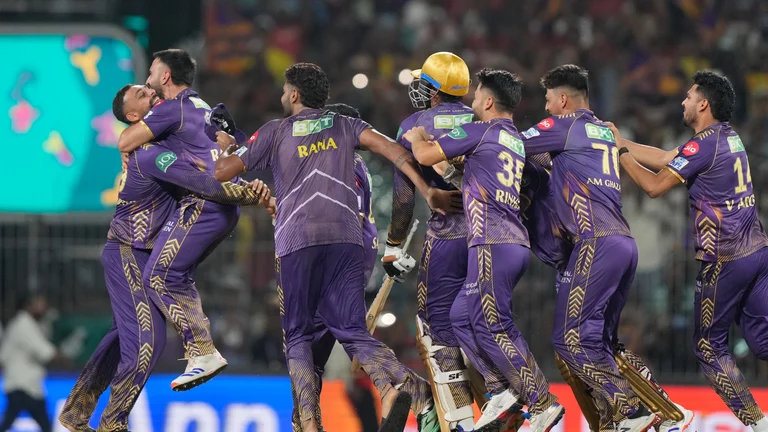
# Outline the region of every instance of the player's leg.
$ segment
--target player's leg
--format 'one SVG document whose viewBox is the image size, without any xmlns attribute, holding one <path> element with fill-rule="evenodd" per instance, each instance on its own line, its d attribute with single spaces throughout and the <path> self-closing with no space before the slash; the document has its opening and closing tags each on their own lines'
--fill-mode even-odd
<svg viewBox="0 0 768 432">
<path fill-rule="evenodd" d="M 483 354 L 499 369 L 509 382 L 512 391 L 519 396 L 521 401 L 526 403 L 532 416 L 532 429 L 537 430 L 544 430 L 558 422 L 563 413 L 562 407 L 556 403 L 556 397 L 549 392 L 549 385 L 522 336 L 515 326 L 511 307 L 513 289 L 527 268 L 529 257 L 529 249 L 519 245 L 480 245 L 469 248 L 468 281 L 464 292 L 467 296 L 470 318 L 475 337 Z M 475 424 L 476 428 L 487 426 Z"/>
<path fill-rule="evenodd" d="M 760 256 L 760 261 L 756 268 L 760 270 L 757 279 L 742 302 L 738 323 L 740 330 L 751 351 L 761 360 L 768 361 L 768 248 L 764 248 L 754 254 Z M 754 416 L 755 424 L 751 425 L 754 431 L 768 431 L 768 418 Z"/>
<path fill-rule="evenodd" d="M 135 250 L 125 245 L 118 246 L 108 243 L 103 256 L 108 291 L 118 332 L 120 359 L 112 381 L 110 398 L 101 418 L 99 430 L 114 431 L 126 429 L 128 424 L 128 416 L 165 345 L 165 320 L 159 312 L 152 304 L 141 281 L 141 270 L 148 259 L 148 253 Z"/>
<path fill-rule="evenodd" d="M 761 260 L 760 254 L 753 254 L 744 258 L 730 262 L 703 262 L 697 280 L 697 286 L 694 299 L 694 349 L 702 371 L 714 389 L 739 420 L 746 425 L 752 425 L 761 419 L 763 415 L 750 392 L 743 376 L 728 350 L 728 335 L 730 327 L 739 314 L 740 308 L 749 288 L 755 280 Z"/>
<path fill-rule="evenodd" d="M 65 428 L 71 431 L 81 431 L 87 428 L 91 417 L 96 407 L 100 395 L 107 389 L 115 374 L 120 360 L 120 348 L 117 328 L 115 324 L 102 339 L 82 371 L 68 397 L 63 407 L 58 419 Z"/>
<path fill-rule="evenodd" d="M 331 255 L 326 246 L 313 246 L 296 251 L 285 256 L 276 258 L 275 265 L 279 304 L 284 341 L 284 349 L 294 397 L 294 404 L 298 411 L 299 424 L 304 432 L 309 432 L 323 430 L 319 415 L 319 381 L 316 373 L 312 349 L 312 341 L 315 330 L 314 322 L 321 293 L 319 285 L 323 275 L 323 264 L 326 257 L 331 260 L 336 258 Z"/>
<path fill-rule="evenodd" d="M 336 244 L 327 246 L 321 297 L 319 308 L 321 318 L 344 348 L 350 358 L 357 358 L 362 368 L 371 379 L 382 397 L 382 412 L 385 418 L 397 392 L 391 392 L 394 387 L 410 394 L 413 398 L 411 408 L 417 414 L 434 412 L 430 389 L 428 383 L 398 361 L 392 351 L 384 344 L 374 338 L 367 330 L 365 323 L 365 309 L 364 294 L 360 288 L 363 276 L 361 246 L 348 244 Z"/>
<path fill-rule="evenodd" d="M 2 422 L 0 422 L 0 432 L 5 432 L 9 430 L 18 416 L 24 408 L 24 398 L 26 395 L 21 391 L 12 391 L 6 394 L 6 408 L 3 417 Z"/>
<path fill-rule="evenodd" d="M 428 234 L 424 244 L 420 263 L 417 289 L 418 335 L 418 345 L 432 382 L 432 388 L 439 417 L 447 419 L 447 427 L 454 428 L 457 424 L 465 430 L 470 430 L 474 423 L 472 404 L 473 399 L 466 366 L 463 360 L 459 343 L 454 333 L 451 322 L 451 307 L 466 278 L 467 248 L 466 239 L 442 240 L 434 238 Z"/>
<path fill-rule="evenodd" d="M 222 371 L 227 365 L 226 360 L 217 351 L 212 340 L 209 321 L 204 312 L 199 294 L 190 273 L 202 259 L 233 230 L 238 218 L 237 211 L 217 212 L 218 204 L 196 199 L 187 199 L 168 222 L 158 238 L 150 260 L 144 271 L 144 280 L 156 304 L 182 337 L 186 356 L 189 360 L 185 372 L 171 383 L 172 389 L 178 391 L 188 390 L 206 382 Z"/>
<path fill-rule="evenodd" d="M 596 239 L 585 239 L 575 245 L 565 272 L 572 275 L 571 284 L 561 284 L 558 291 L 552 340 L 555 350 L 577 376 L 592 389 L 593 397 L 612 402 L 614 422 L 629 416 L 632 421 L 629 431 L 645 430 L 658 421 L 657 417 L 643 408 L 624 377 L 620 374 L 613 355 L 606 350 L 605 331 L 605 317 L 609 302 L 618 289 L 623 277 L 636 261 L 636 247 L 633 239 L 622 236 L 610 236 Z"/>
</svg>

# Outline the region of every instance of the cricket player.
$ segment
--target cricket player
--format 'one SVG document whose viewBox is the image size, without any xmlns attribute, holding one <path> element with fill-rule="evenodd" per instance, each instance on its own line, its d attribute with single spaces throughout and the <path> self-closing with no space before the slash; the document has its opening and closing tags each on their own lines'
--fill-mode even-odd
<svg viewBox="0 0 768 432">
<path fill-rule="evenodd" d="M 525 161 L 524 147 L 511 116 L 521 99 L 522 81 L 510 72 L 486 68 L 477 73 L 479 83 L 474 95 L 472 109 L 480 121 L 461 125 L 434 141 L 423 127 L 412 128 L 403 137 L 411 143 L 414 155 L 420 164 L 429 166 L 458 157 L 464 156 L 463 202 L 469 234 L 468 272 L 464 288 L 457 296 L 451 310 L 451 317 L 469 316 L 469 327 L 453 326 L 460 345 L 470 358 L 483 356 L 500 370 L 512 389 L 491 397 L 510 402 L 505 416 L 493 416 L 490 423 L 473 425 L 476 431 L 495 430 L 525 403 L 529 408 L 531 428 L 536 432 L 549 431 L 563 417 L 564 409 L 549 391 L 549 385 L 522 336 L 514 325 L 511 307 L 513 289 L 526 270 L 529 259 L 529 239 L 520 217 L 520 189 Z"/>
<path fill-rule="evenodd" d="M 549 153 L 553 161 L 551 187 L 555 196 L 555 209 L 565 228 L 565 234 L 574 246 L 565 272 L 572 274 L 570 284 L 562 284 L 558 291 L 552 340 L 556 352 L 582 381 L 605 401 L 611 401 L 613 417 L 622 432 L 644 432 L 662 421 L 642 404 L 620 372 L 613 354 L 613 344 L 616 340 L 619 320 L 637 266 L 637 248 L 627 223 L 622 214 L 617 155 L 618 150 L 612 133 L 589 109 L 587 71 L 575 65 L 564 65 L 550 71 L 540 80 L 546 91 L 546 110 L 553 115 L 523 133 L 526 153 L 530 155 Z"/>
<path fill-rule="evenodd" d="M 430 187 L 421 177 L 408 152 L 361 120 L 338 115 L 323 109 L 329 93 L 328 77 L 317 65 L 299 62 L 287 69 L 281 100 L 286 118 L 269 121 L 256 132 L 243 147 L 232 146 L 216 163 L 216 178 L 223 181 L 247 170 L 272 168 L 277 198 L 276 245 L 276 268 L 287 362 L 304 432 L 315 432 L 320 428 L 314 417 L 318 405 L 317 384 L 312 361 L 311 344 L 316 311 L 351 358 L 356 358 L 382 394 L 383 429 L 387 426 L 391 406 L 398 390 L 413 396 L 412 410 L 416 413 L 420 431 L 436 431 L 437 418 L 428 383 L 398 362 L 391 350 L 370 335 L 365 325 L 365 307 L 363 291 L 363 263 L 362 236 L 354 180 L 354 149 L 363 148 L 381 154 L 391 160 L 407 174 L 427 200 L 431 208 L 446 210 L 452 208 L 453 194 Z M 402 413 L 397 412 L 397 422 L 402 421 Z"/>
<path fill-rule="evenodd" d="M 215 348 L 210 332 L 210 323 L 203 311 L 201 301 L 193 279 L 193 270 L 234 230 L 239 218 L 239 210 L 237 206 L 209 201 L 193 194 L 182 199 L 179 209 L 158 237 L 157 245 L 143 273 L 144 282 L 160 305 L 161 309 L 182 337 L 188 363 L 185 372 L 171 383 L 171 388 L 177 391 L 184 391 L 200 385 L 220 373 L 228 364 Z M 180 158 L 190 161 L 209 175 L 213 175 L 214 164 L 220 153 L 218 145 L 211 140 L 207 131 L 212 115 L 211 109 L 191 87 L 197 65 L 186 52 L 175 48 L 155 53 L 147 83 L 162 99 L 140 120 L 123 131 L 117 145 L 121 152 L 129 152 L 149 141 L 162 139 L 173 155 L 159 163 L 163 165 Z"/>
<path fill-rule="evenodd" d="M 695 321 L 693 345 L 700 366 L 711 385 L 738 419 L 756 432 L 768 432 L 768 422 L 750 392 L 743 376 L 728 350 L 728 331 L 733 322 L 737 323 L 749 347 L 758 358 L 768 361 L 768 243 L 768 239 L 758 217 L 747 155 L 742 140 L 729 124 L 735 108 L 735 92 L 728 78 L 711 71 L 698 71 L 693 77 L 694 82 L 682 103 L 684 124 L 694 130 L 694 136 L 686 143 L 669 152 L 621 139 L 618 129 L 609 124 L 618 143 L 620 163 L 638 185 L 652 198 L 660 196 L 678 184 L 685 183 L 688 189 L 691 212 L 696 234 L 696 259 L 701 262 L 694 299 Z"/>
<path fill-rule="evenodd" d="M 127 431 L 128 415 L 165 345 L 165 318 L 150 299 L 142 281 L 141 271 L 147 263 L 160 234 L 177 209 L 179 191 L 183 188 L 212 200 L 233 205 L 253 205 L 270 198 L 263 183 L 258 181 L 256 188 L 225 182 L 219 182 L 189 162 L 168 157 L 172 152 L 161 143 L 143 145 L 130 155 L 127 168 L 120 182 L 117 208 L 110 226 L 107 243 L 102 254 L 107 286 L 114 314 L 114 325 L 100 343 L 78 379 L 59 417 L 60 422 L 70 431 L 92 431 L 88 425 L 100 395 L 111 385 L 111 396 L 101 418 L 98 430 L 106 432 Z M 114 114 L 119 120 L 133 123 L 142 118 L 159 99 L 154 91 L 142 85 L 127 85 L 117 93 L 113 106 Z"/>
<path fill-rule="evenodd" d="M 417 304 L 418 322 L 422 336 L 418 342 L 430 354 L 426 364 L 433 382 L 433 395 L 444 410 L 450 429 L 472 430 L 475 421 L 472 406 L 473 398 L 459 344 L 451 326 L 450 309 L 465 280 L 467 272 L 467 226 L 463 214 L 433 212 L 430 218 L 419 266 L 417 290 Z M 423 109 L 411 115 L 401 123 L 397 142 L 412 153 L 411 143 L 403 138 L 403 132 L 419 126 L 424 127 L 427 133 L 437 135 L 451 131 L 455 127 L 471 122 L 473 115 L 472 110 L 461 102 L 462 97 L 468 93 L 470 82 L 469 68 L 461 58 L 451 52 L 437 52 L 426 59 L 421 69 L 413 71 L 414 78 L 409 87 L 409 96 L 413 107 Z M 392 215 L 383 262 L 388 275 L 401 281 L 404 274 L 415 268 L 415 261 L 401 246 L 407 235 L 412 221 L 415 202 L 415 186 L 400 170 L 394 169 Z M 421 165 L 421 171 L 431 186 L 446 190 L 457 190 L 429 165 Z"/>
</svg>

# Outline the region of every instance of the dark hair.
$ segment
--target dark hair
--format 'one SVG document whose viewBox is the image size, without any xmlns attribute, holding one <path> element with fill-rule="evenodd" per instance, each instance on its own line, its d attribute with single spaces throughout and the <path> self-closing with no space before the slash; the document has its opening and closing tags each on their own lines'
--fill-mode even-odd
<svg viewBox="0 0 768 432">
<path fill-rule="evenodd" d="M 355 108 L 349 105 L 342 103 L 336 103 L 334 104 L 329 104 L 325 106 L 326 109 L 332 112 L 349 117 L 360 119 L 360 115 L 359 111 Z"/>
<path fill-rule="evenodd" d="M 587 70 L 576 65 L 570 64 L 566 64 L 557 67 L 549 71 L 541 78 L 540 82 L 543 88 L 548 89 L 554 89 L 560 87 L 568 87 L 581 93 L 586 98 L 589 94 L 589 75 Z"/>
<path fill-rule="evenodd" d="M 441 91 L 438 91 L 438 94 L 440 97 L 441 102 L 446 103 L 457 103 L 461 101 L 462 100 L 462 96 L 458 96 L 450 95 Z"/>
<path fill-rule="evenodd" d="M 126 116 L 124 108 L 125 102 L 125 96 L 128 91 L 132 86 L 131 84 L 127 84 L 118 91 L 113 100 L 112 104 L 112 108 L 113 114 L 116 119 L 126 124 L 130 124 L 130 123 Z"/>
<path fill-rule="evenodd" d="M 330 87 L 327 76 L 323 70 L 317 65 L 310 63 L 298 63 L 289 67 L 285 72 L 285 78 L 287 83 L 297 88 L 302 104 L 309 108 L 323 108 L 329 97 Z"/>
<path fill-rule="evenodd" d="M 700 70 L 695 73 L 693 77 L 694 83 L 698 86 L 697 91 L 709 102 L 712 115 L 717 121 L 724 122 L 729 122 L 735 112 L 735 91 L 729 79 L 712 71 L 706 70 Z"/>
<path fill-rule="evenodd" d="M 501 110 L 510 113 L 514 111 L 520 102 L 522 97 L 522 89 L 523 83 L 519 76 L 510 72 L 504 70 L 488 68 L 484 68 L 477 73 L 477 77 L 481 85 L 492 93 L 495 99 L 494 103 L 499 106 Z"/>
<path fill-rule="evenodd" d="M 163 63 L 169 67 L 171 75 L 171 81 L 176 85 L 182 85 L 191 86 L 194 80 L 196 69 L 196 63 L 185 50 L 177 49 L 167 49 L 153 53 L 153 58 L 158 59 Z"/>
</svg>

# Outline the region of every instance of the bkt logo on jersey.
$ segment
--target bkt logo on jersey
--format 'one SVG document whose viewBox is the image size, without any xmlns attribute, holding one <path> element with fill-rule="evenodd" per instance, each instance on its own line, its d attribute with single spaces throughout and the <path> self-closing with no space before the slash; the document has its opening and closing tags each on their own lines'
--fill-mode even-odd
<svg viewBox="0 0 768 432">
<path fill-rule="evenodd" d="M 453 129 L 464 124 L 472 122 L 473 114 L 463 114 L 461 115 L 439 115 L 435 116 L 433 124 L 435 129 Z"/>
<path fill-rule="evenodd" d="M 319 119 L 298 121 L 293 124 L 292 136 L 305 136 L 317 133 L 333 126 L 333 115 L 325 115 Z"/>
<path fill-rule="evenodd" d="M 612 132 L 609 128 L 587 123 L 585 125 L 586 133 L 589 138 L 602 140 L 611 142 L 615 142 L 614 136 Z"/>
</svg>

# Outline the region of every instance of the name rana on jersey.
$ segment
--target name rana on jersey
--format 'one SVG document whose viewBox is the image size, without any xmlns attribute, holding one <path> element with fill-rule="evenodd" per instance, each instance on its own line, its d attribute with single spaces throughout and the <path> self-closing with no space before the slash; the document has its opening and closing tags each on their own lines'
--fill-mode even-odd
<svg viewBox="0 0 768 432">
<path fill-rule="evenodd" d="M 327 141 L 319 141 L 308 146 L 302 145 L 297 146 L 298 152 L 299 157 L 302 158 L 310 156 L 313 154 L 316 154 L 322 151 L 334 150 L 338 149 L 337 145 L 332 137 L 329 137 Z"/>
</svg>

